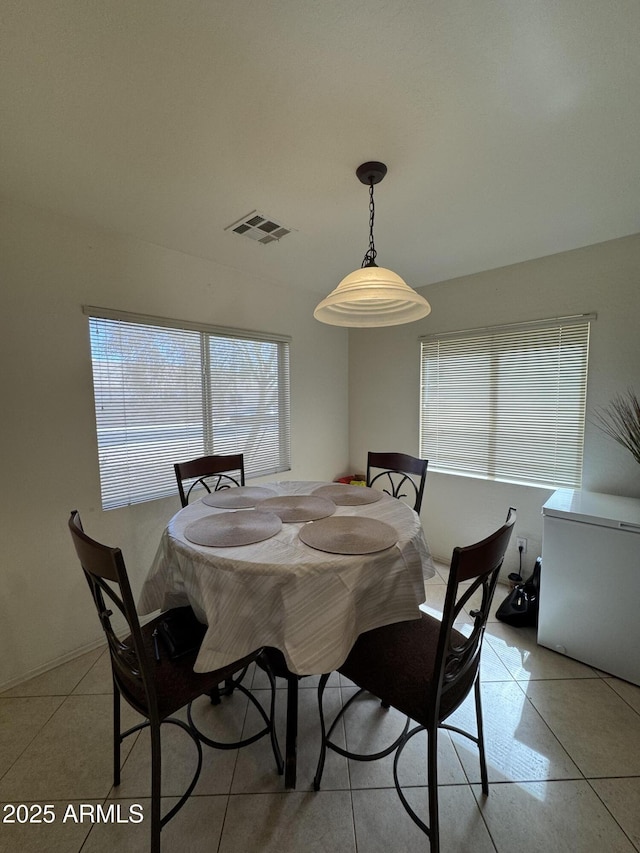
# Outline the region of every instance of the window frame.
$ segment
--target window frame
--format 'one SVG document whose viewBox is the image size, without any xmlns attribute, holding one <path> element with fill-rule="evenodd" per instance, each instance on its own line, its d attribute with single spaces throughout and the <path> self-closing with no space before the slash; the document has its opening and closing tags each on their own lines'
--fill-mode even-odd
<svg viewBox="0 0 640 853">
<path fill-rule="evenodd" d="M 590 333 L 595 313 L 420 336 L 419 455 L 429 460 L 429 471 L 545 488 L 571 487 L 580 488 L 582 479 Z"/>
<path fill-rule="evenodd" d="M 83 305 L 88 324 L 102 508 L 106 510 L 177 495 L 173 464 L 203 455 L 244 453 L 247 479 L 291 470 L 290 372 L 290 336 L 169 319 Z M 113 358 L 95 357 L 101 348 L 97 341 L 99 328 L 113 351 Z M 156 404 L 153 393 L 153 382 L 164 373 L 167 381 Z M 176 424 L 163 423 L 163 396 L 172 397 L 166 415 L 169 423 L 177 412 Z M 247 374 L 247 382 L 238 382 L 238 372 L 254 364 L 256 372 Z M 138 431 L 147 427 L 149 431 L 159 433 L 141 444 Z M 141 356 L 131 348 L 138 342 L 145 348 Z M 124 436 L 119 443 L 112 442 L 113 431 Z M 153 401 L 145 411 L 145 389 Z M 179 358 L 169 359 L 170 347 L 175 347 Z M 135 380 L 145 383 L 136 395 Z M 247 346 L 229 351 L 236 341 Z M 239 407 L 235 398 L 239 393 L 245 406 Z M 216 411 L 215 393 L 221 401 Z"/>
</svg>

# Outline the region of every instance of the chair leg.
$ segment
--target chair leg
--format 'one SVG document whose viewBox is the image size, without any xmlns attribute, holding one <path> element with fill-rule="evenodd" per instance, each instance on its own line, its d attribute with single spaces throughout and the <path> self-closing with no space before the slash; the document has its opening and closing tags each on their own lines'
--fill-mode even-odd
<svg viewBox="0 0 640 853">
<path fill-rule="evenodd" d="M 330 676 L 330 674 L 323 674 L 320 679 L 318 689 L 318 695 L 319 713 L 321 732 L 321 745 L 319 758 L 316 773 L 314 779 L 314 790 L 319 791 L 325 762 L 327 746 L 327 738 L 326 727 L 323 709 L 323 695 L 326 684 Z"/>
<path fill-rule="evenodd" d="M 282 775 L 284 772 L 284 761 L 281 754 L 277 737 L 275 718 L 276 700 L 276 685 L 275 678 L 270 668 L 265 671 L 269 679 L 271 691 L 270 708 L 269 721 L 270 719 L 270 737 L 272 748 L 276 762 L 278 774 Z"/>
<path fill-rule="evenodd" d="M 150 721 L 151 749 L 151 845 L 150 849 L 151 853 L 161 853 L 160 841 L 161 825 L 161 744 L 160 725 L 158 722 L 154 723 Z"/>
<path fill-rule="evenodd" d="M 438 805 L 437 746 L 438 728 L 436 723 L 432 722 L 429 728 L 419 724 L 405 734 L 396 750 L 393 765 L 393 775 L 396 791 L 405 810 L 418 827 L 425 833 L 430 840 L 430 853 L 439 853 L 439 824 Z M 427 732 L 428 741 L 427 746 L 428 797 L 429 825 L 418 816 L 408 801 L 400 783 L 398 770 L 401 756 L 406 746 L 413 737 L 423 731 Z"/>
<path fill-rule="evenodd" d="M 482 791 L 485 796 L 489 795 L 488 778 L 484 741 L 483 720 L 480 685 L 480 679 L 476 678 L 474 689 L 475 694 L 477 733 L 478 737 L 477 741 L 478 745 L 481 775 Z"/>
<path fill-rule="evenodd" d="M 428 755 L 427 759 L 428 781 L 429 830 L 430 848 L 431 853 L 439 853 L 440 848 L 439 837 L 438 781 L 437 759 L 438 745 L 438 727 L 435 723 L 430 726 L 428 733 Z"/>
<path fill-rule="evenodd" d="M 212 705 L 216 705 L 220 704 L 220 696 L 231 696 L 236 688 L 241 684 L 250 667 L 246 666 L 244 668 L 236 678 L 235 675 L 225 679 L 224 686 L 218 685 L 208 692 Z"/>
<path fill-rule="evenodd" d="M 220 693 L 219 686 L 216 686 L 206 693 L 210 698 L 211 704 L 215 706 L 219 705 L 221 700 L 220 697 Z"/>
<path fill-rule="evenodd" d="M 114 786 L 120 785 L 120 777 L 121 763 L 120 756 L 121 734 L 121 720 L 120 693 L 114 681 L 113 686 L 113 764 Z"/>
<path fill-rule="evenodd" d="M 297 675 L 291 674 L 287 679 L 287 710 L 285 756 L 285 788 L 295 788 L 296 784 L 297 762 L 297 742 L 298 720 L 298 694 L 299 680 Z"/>
</svg>

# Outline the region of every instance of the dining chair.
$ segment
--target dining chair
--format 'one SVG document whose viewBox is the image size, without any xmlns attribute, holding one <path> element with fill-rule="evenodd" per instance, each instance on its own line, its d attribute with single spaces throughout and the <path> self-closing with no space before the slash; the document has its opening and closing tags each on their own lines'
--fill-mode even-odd
<svg viewBox="0 0 640 853">
<path fill-rule="evenodd" d="M 388 494 L 399 499 L 406 498 L 416 512 L 420 514 L 427 472 L 428 461 L 420 459 L 404 453 L 387 453 L 369 452 L 367 459 L 366 485 L 370 487 L 376 485 Z"/>
<path fill-rule="evenodd" d="M 243 454 L 231 454 L 227 455 L 209 455 L 174 464 L 174 469 L 182 507 L 187 507 L 193 489 L 201 485 L 208 493 L 236 486 L 245 486 L 245 480 L 244 459 Z M 231 695 L 236 686 L 241 683 L 246 673 L 246 667 L 240 673 L 226 679 L 224 686 L 220 686 L 211 692 L 211 699 L 214 704 L 219 704 L 221 695 Z M 191 481 L 188 486 L 185 492 L 185 481 Z"/>
<path fill-rule="evenodd" d="M 233 454 L 231 455 L 208 455 L 174 465 L 174 469 L 182 507 L 187 506 L 191 493 L 195 487 L 202 486 L 209 492 L 231 487 L 245 485 L 244 454 Z M 192 480 L 186 491 L 184 484 L 187 480 Z"/>
<path fill-rule="evenodd" d="M 360 688 L 345 704 L 327 731 L 323 709 L 323 694 L 330 673 L 321 677 L 318 689 L 322 742 L 314 784 L 314 789 L 319 791 L 327 748 L 351 759 L 367 761 L 378 759 L 395 752 L 393 768 L 394 783 L 402 804 L 412 819 L 429 838 L 431 853 L 440 853 L 439 831 L 437 760 L 439 727 L 457 732 L 478 745 L 482 790 L 485 795 L 489 793 L 483 730 L 479 670 L 482 640 L 500 570 L 516 519 L 516 509 L 510 508 L 505 523 L 487 538 L 470 546 L 454 548 L 442 617 L 438 619 L 422 611 L 419 619 L 395 623 L 363 633 L 359 636 L 339 672 Z M 377 697 L 385 707 L 393 707 L 408 717 L 406 727 L 393 744 L 378 753 L 366 755 L 352 753 L 330 740 L 335 725 L 355 699 L 365 690 Z M 428 824 L 423 821 L 409 804 L 398 780 L 398 765 L 403 749 L 416 733 L 427 731 Z M 474 688 L 477 734 L 444 723 Z M 453 626 L 456 621 L 466 617 L 465 608 L 472 620 L 469 630 L 464 633 Z M 418 724 L 409 730 L 410 720 Z"/>
<path fill-rule="evenodd" d="M 270 736 L 278 772 L 283 773 L 283 763 L 274 727 L 275 679 L 262 661 L 262 668 L 267 670 L 271 686 L 271 701 L 268 715 L 253 695 L 242 686 L 237 686 L 248 698 L 262 717 L 264 726 L 253 735 L 234 742 L 221 742 L 208 737 L 195 725 L 192 714 L 192 702 L 212 689 L 239 669 L 261 659 L 262 651 L 258 650 L 223 668 L 208 673 L 194 673 L 193 668 L 202 632 L 195 631 L 195 648 L 173 659 L 158 641 L 158 629 L 177 611 L 167 611 L 142 626 L 139 621 L 121 549 L 100 544 L 85 534 L 78 511 L 73 510 L 68 523 L 74 545 L 92 595 L 108 643 L 113 681 L 113 762 L 114 786 L 120 785 L 120 747 L 126 737 L 146 727 L 150 729 L 151 749 L 151 853 L 160 853 L 160 834 L 163 827 L 185 804 L 199 778 L 203 761 L 202 743 L 218 749 L 234 749 L 249 745 L 266 735 Z M 190 735 L 197 752 L 197 764 L 192 780 L 179 800 L 162 817 L 161 812 L 161 723 L 177 726 Z M 121 697 L 145 719 L 124 732 L 121 726 Z M 127 635 L 122 640 L 111 621 L 115 611 L 117 620 L 126 622 Z M 187 705 L 187 721 L 176 718 L 172 714 Z"/>
</svg>

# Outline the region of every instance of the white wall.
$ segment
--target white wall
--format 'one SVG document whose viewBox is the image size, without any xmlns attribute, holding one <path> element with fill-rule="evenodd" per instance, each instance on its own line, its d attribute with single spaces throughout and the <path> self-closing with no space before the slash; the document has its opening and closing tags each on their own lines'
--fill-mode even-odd
<svg viewBox="0 0 640 853">
<path fill-rule="evenodd" d="M 83 304 L 292 335 L 292 471 L 283 478 L 328 478 L 365 465 L 367 449 L 418 451 L 419 334 L 584 312 L 598 312 L 592 328 L 588 409 L 605 404 L 616 391 L 639 386 L 640 344 L 640 235 L 427 287 L 424 291 L 434 310 L 424 321 L 394 329 L 345 331 L 319 324 L 311 316 L 317 297 L 245 275 L 214 263 L 115 235 L 44 211 L 5 202 L 0 205 L 0 353 L 2 357 L 0 425 L 3 485 L 0 495 L 0 526 L 3 536 L 0 577 L 0 689 L 56 663 L 101 639 L 97 621 L 66 528 L 69 509 L 79 508 L 88 532 L 123 549 L 135 589 L 139 588 L 167 519 L 178 509 L 178 497 L 107 512 L 101 511 L 87 321 L 80 308 Z M 496 526 L 511 503 L 519 509 L 518 533 L 531 539 L 527 566 L 541 550 L 541 506 L 550 491 L 429 473 L 423 508 L 424 525 L 434 554 L 447 560 L 454 545 L 472 541 Z M 585 452 L 585 489 L 640 496 L 640 469 L 627 452 L 588 423 Z M 506 571 L 516 568 L 516 546 L 512 546 Z"/>
<path fill-rule="evenodd" d="M 421 290 L 432 306 L 432 314 L 419 322 L 394 328 L 350 331 L 350 458 L 353 469 L 364 469 L 367 450 L 396 450 L 418 455 L 419 407 L 419 335 L 581 313 L 598 313 L 591 330 L 583 489 L 621 495 L 640 496 L 640 467 L 629 453 L 595 427 L 589 420 L 595 407 L 605 406 L 614 394 L 633 386 L 640 393 L 640 235 L 633 236 L 430 286 Z M 453 547 L 470 543 L 489 532 L 502 521 L 509 505 L 518 507 L 517 535 L 530 539 L 523 567 L 530 569 L 541 548 L 542 524 L 541 507 L 552 491 L 429 472 L 422 512 L 424 526 L 433 554 L 448 561 Z M 515 536 L 505 563 L 504 573 L 517 569 Z"/>
<path fill-rule="evenodd" d="M 85 304 L 291 336 L 292 470 L 279 479 L 331 479 L 346 469 L 348 457 L 347 332 L 317 323 L 311 315 L 318 297 L 281 287 L 201 259 L 129 239 L 45 212 L 5 202 L 0 208 L 0 333 L 2 364 L 0 427 L 3 483 L 0 498 L 2 536 L 0 598 L 0 688 L 76 653 L 100 638 L 100 628 L 66 527 L 69 510 L 79 508 L 88 533 L 122 548 L 136 591 L 150 563 L 165 524 L 179 507 L 178 497 L 107 512 L 101 511 L 87 317 L 80 307 Z M 270 251 L 265 247 L 248 245 L 248 250 Z"/>
</svg>

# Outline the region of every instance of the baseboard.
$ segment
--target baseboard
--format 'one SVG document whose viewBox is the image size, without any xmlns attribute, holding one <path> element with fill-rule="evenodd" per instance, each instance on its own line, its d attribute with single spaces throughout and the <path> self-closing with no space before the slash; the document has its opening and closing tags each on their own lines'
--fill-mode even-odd
<svg viewBox="0 0 640 853">
<path fill-rule="evenodd" d="M 22 683 L 81 656 L 101 646 L 106 647 L 106 638 L 103 634 L 95 640 L 88 643 L 65 654 L 22 675 L 0 684 L 0 694 Z M 122 638 L 129 633 L 122 619 L 119 619 L 117 624 L 114 624 L 114 630 L 117 636 Z M 143 625 L 155 617 L 159 611 L 157 611 L 139 618 L 140 624 Z"/>
<path fill-rule="evenodd" d="M 0 684 L 0 693 L 10 689 L 22 683 L 79 657 L 102 646 L 106 647 L 106 642 L 103 634 L 100 637 L 83 646 L 65 654 L 51 661 L 25 673 L 4 683 Z"/>
</svg>

